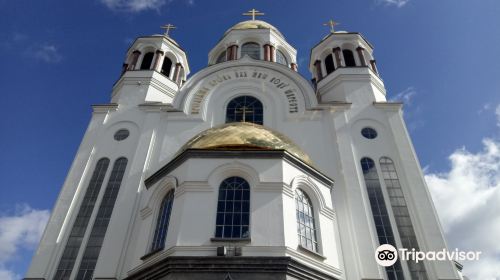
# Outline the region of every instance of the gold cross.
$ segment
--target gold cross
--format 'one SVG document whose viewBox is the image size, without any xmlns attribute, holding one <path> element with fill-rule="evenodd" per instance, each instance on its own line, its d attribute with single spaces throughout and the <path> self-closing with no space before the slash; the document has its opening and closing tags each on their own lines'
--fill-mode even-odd
<svg viewBox="0 0 500 280">
<path fill-rule="evenodd" d="M 242 106 L 240 110 L 236 109 L 235 112 L 237 114 L 242 114 L 243 120 L 242 118 L 242 122 L 246 122 L 246 113 L 253 113 L 253 110 L 245 106 Z"/>
<path fill-rule="evenodd" d="M 159 28 L 165 29 L 165 31 L 164 35 L 168 37 L 169 37 L 169 32 L 171 29 L 175 29 L 178 28 L 173 25 L 169 23 L 169 24 L 164 25 Z"/>
<path fill-rule="evenodd" d="M 330 19 L 328 22 L 323 24 L 325 26 L 330 26 L 330 32 L 333 33 L 335 32 L 334 28 L 335 26 L 340 24 L 340 23 L 333 21 L 335 20 Z"/>
<path fill-rule="evenodd" d="M 252 20 L 255 20 L 255 16 L 261 16 L 265 14 L 254 9 L 251 10 L 245 13 L 243 13 L 243 15 L 250 16 L 252 16 Z"/>
</svg>

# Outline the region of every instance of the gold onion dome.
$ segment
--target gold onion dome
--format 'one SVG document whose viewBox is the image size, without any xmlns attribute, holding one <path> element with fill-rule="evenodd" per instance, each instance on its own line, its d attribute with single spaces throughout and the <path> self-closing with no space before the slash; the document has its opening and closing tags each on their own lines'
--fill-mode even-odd
<svg viewBox="0 0 500 280">
<path fill-rule="evenodd" d="M 225 35 L 231 31 L 232 30 L 237 30 L 256 29 L 271 29 L 278 33 L 281 37 L 285 37 L 283 35 L 277 28 L 270 24 L 264 21 L 258 20 L 246 20 L 248 21 L 243 21 L 238 23 L 226 31 L 224 34 Z"/>
<path fill-rule="evenodd" d="M 271 130 L 260 125 L 246 122 L 234 122 L 211 128 L 200 133 L 187 142 L 181 149 L 180 152 L 190 149 L 236 150 L 284 150 L 306 163 L 312 166 L 312 162 L 309 156 L 286 136 L 280 133 Z"/>
</svg>

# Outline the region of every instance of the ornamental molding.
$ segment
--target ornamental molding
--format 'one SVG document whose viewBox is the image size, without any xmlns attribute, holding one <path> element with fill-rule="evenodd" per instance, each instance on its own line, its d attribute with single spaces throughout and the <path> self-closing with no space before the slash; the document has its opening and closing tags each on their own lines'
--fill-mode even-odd
<svg viewBox="0 0 500 280">
<path fill-rule="evenodd" d="M 246 83 L 264 87 L 269 90 L 268 94 L 277 94 L 284 98 L 287 102 L 287 112 L 292 115 L 303 111 L 317 105 L 317 98 L 313 89 L 307 80 L 294 71 L 283 65 L 277 63 L 251 59 L 247 56 L 238 60 L 227 61 L 210 66 L 198 72 L 183 85 L 179 94 L 177 94 L 173 101 L 174 107 L 178 108 L 189 114 L 198 114 L 203 113 L 204 105 L 213 92 L 219 90 L 226 85 L 230 85 L 236 81 L 240 84 Z"/>
</svg>

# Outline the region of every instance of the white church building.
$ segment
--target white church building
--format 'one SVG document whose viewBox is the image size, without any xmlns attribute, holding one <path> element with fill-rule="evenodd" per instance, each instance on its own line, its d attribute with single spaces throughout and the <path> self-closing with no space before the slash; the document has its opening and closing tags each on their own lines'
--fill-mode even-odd
<svg viewBox="0 0 500 280">
<path fill-rule="evenodd" d="M 127 52 L 121 76 L 114 85 L 109 103 L 94 105 L 91 120 L 60 193 L 45 231 L 25 278 L 31 280 L 122 280 L 149 279 L 243 280 L 420 279 L 462 279 L 459 264 L 452 261 L 397 261 L 393 266 L 383 267 L 376 263 L 375 250 L 382 244 L 424 251 L 439 251 L 446 247 L 444 236 L 418 161 L 402 116 L 402 103 L 387 102 L 384 83 L 377 70 L 372 45 L 358 32 L 332 31 L 311 49 L 308 67 L 312 75 L 311 81 L 298 74 L 296 50 L 273 25 L 255 18 L 258 13 L 252 10 L 253 18 L 236 24 L 227 30 L 208 54 L 208 66 L 191 76 L 186 52 L 167 33 L 173 27 L 168 24 L 166 34 L 138 37 Z"/>
</svg>

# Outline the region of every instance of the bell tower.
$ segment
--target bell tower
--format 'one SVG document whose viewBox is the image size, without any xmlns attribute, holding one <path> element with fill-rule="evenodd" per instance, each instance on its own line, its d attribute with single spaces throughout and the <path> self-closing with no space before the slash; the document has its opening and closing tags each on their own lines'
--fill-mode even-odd
<svg viewBox="0 0 500 280">
<path fill-rule="evenodd" d="M 380 77 L 376 66 L 376 62 L 373 56 L 373 47 L 361 34 L 356 32 L 336 31 L 332 28 L 338 23 L 330 21 L 331 30 L 329 34 L 320 41 L 311 51 L 309 69 L 313 76 L 312 80 L 321 102 L 344 102 L 355 103 L 354 106 L 360 103 L 369 104 L 376 102 L 382 102 L 386 101 L 386 93 L 383 81 Z"/>
<path fill-rule="evenodd" d="M 185 81 L 189 71 L 189 67 L 186 54 L 177 42 L 171 38 L 169 34 L 175 26 L 168 24 L 161 27 L 166 30 L 163 35 L 157 34 L 137 38 L 127 52 L 125 61 L 122 68 L 122 72 L 120 77 L 113 87 L 112 96 L 112 102 L 127 105 L 135 105 L 147 102 L 152 102 L 171 103 L 176 94 Z"/>
</svg>

